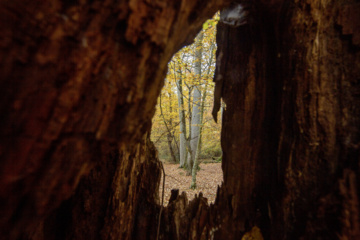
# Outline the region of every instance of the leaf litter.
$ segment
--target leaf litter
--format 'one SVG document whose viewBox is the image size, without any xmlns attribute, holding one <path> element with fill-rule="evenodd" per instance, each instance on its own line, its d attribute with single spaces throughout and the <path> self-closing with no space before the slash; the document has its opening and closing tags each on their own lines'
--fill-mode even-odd
<svg viewBox="0 0 360 240">
<path fill-rule="evenodd" d="M 166 177 L 165 180 L 164 207 L 168 204 L 172 189 L 179 189 L 179 194 L 186 192 L 188 200 L 192 200 L 195 196 L 196 193 L 198 196 L 201 191 L 204 197 L 208 199 L 208 203 L 214 203 L 218 186 L 222 184 L 223 180 L 223 173 L 221 167 L 221 163 L 200 163 L 200 169 L 197 173 L 196 182 L 197 186 L 195 190 L 190 189 L 191 181 L 193 176 L 186 176 L 186 170 L 182 168 L 179 168 L 179 164 L 164 163 L 164 168 Z M 163 183 L 163 177 L 162 175 L 159 190 L 159 195 L 161 200 L 162 189 Z"/>
</svg>

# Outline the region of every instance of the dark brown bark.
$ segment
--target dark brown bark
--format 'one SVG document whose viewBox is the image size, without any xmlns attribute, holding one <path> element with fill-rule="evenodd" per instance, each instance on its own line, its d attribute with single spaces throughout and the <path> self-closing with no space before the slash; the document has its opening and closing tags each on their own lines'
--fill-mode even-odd
<svg viewBox="0 0 360 240">
<path fill-rule="evenodd" d="M 352 35 L 344 36 L 344 29 L 351 28 L 352 23 L 359 24 L 360 5 L 354 1 L 350 1 L 345 4 L 341 1 L 332 1 L 325 4 L 319 1 L 308 4 L 299 4 L 293 9 L 290 5 L 286 8 L 292 13 L 284 30 L 293 33 L 283 37 L 285 44 L 278 49 L 282 57 L 279 64 L 290 66 L 282 70 L 283 88 L 281 103 L 281 122 L 280 137 L 278 147 L 278 156 L 279 176 L 283 178 L 283 184 L 284 189 L 280 204 L 273 209 L 279 211 L 276 219 L 283 218 L 283 225 L 278 219 L 276 229 L 289 238 L 301 235 L 304 239 L 315 238 L 332 239 L 338 236 L 342 239 L 356 239 L 360 237 L 359 216 L 358 202 L 360 177 L 359 166 L 359 149 L 358 145 L 360 138 L 359 84 L 360 70 L 359 65 L 360 61 L 359 44 L 355 42 L 360 30 L 352 29 Z M 350 7 L 352 14 L 347 14 L 347 23 L 339 20 Z M 346 190 L 342 188 L 344 180 L 349 184 Z"/>
<path fill-rule="evenodd" d="M 16 1 L 2 1 L 0 8 L 0 28 L 1 34 L 0 49 L 1 59 L 0 68 L 1 110 L 0 151 L 1 162 L 0 189 L 0 239 L 26 237 L 39 226 L 34 238 L 45 233 L 45 239 L 56 238 L 56 233 L 72 229 L 66 237 L 78 239 L 101 239 L 142 238 L 146 235 L 134 235 L 137 229 L 146 227 L 138 224 L 149 200 L 156 207 L 152 196 L 142 197 L 143 184 L 150 184 L 145 188 L 154 194 L 159 173 L 141 165 L 148 157 L 144 156 L 144 135 L 149 131 L 157 97 L 162 86 L 167 64 L 173 53 L 186 43 L 191 43 L 203 21 L 212 16 L 220 6 L 222 1 Z M 70 226 L 62 226 L 56 223 L 62 219 L 74 219 Z M 49 219 L 39 224 L 52 213 L 54 224 Z M 63 202 L 73 196 L 70 202 Z M 69 216 L 62 216 L 67 210 Z"/>
<path fill-rule="evenodd" d="M 242 233 L 244 226 L 246 231 L 255 225 L 260 226 L 265 237 L 271 239 L 356 239 L 360 238 L 359 223 L 359 132 L 360 115 L 359 108 L 359 94 L 360 59 L 358 39 L 359 29 L 359 4 L 354 1 L 329 1 L 325 3 L 321 1 L 302 2 L 280 1 L 254 1 L 248 25 L 233 28 L 220 24 L 218 30 L 218 43 L 216 83 L 216 92 L 220 93 L 227 107 L 224 112 L 222 138 L 224 181 L 223 191 L 220 195 L 220 199 L 227 199 L 229 212 L 223 206 L 221 210 L 230 219 L 219 229 L 218 238 L 237 239 Z"/>
<path fill-rule="evenodd" d="M 0 141 L 0 239 L 155 239 L 160 209 L 157 193 L 160 169 L 155 150 L 148 137 L 156 100 L 162 86 L 167 62 L 175 51 L 192 40 L 203 21 L 221 7 L 220 1 L 48 1 L 0 1 L 0 77 L 1 100 Z M 170 205 L 162 211 L 160 239 L 239 239 L 256 224 L 266 239 L 359 239 L 359 183 L 360 101 L 359 4 L 356 0 L 306 1 L 249 1 L 250 17 L 248 24 L 234 29 L 219 23 L 216 83 L 216 91 L 225 101 L 222 136 L 224 184 L 219 188 L 215 205 L 208 206 L 205 198 L 199 197 L 189 203 L 184 195 L 173 194 Z"/>
</svg>

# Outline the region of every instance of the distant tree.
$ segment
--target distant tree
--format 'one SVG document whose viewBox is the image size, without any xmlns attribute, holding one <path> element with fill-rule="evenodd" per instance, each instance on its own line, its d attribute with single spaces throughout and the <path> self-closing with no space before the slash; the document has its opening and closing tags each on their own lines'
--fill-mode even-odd
<svg viewBox="0 0 360 240">
<path fill-rule="evenodd" d="M 172 123 L 172 118 L 170 117 L 168 121 L 168 123 L 163 113 L 162 100 L 162 94 L 160 94 L 160 102 L 159 104 L 161 115 L 163 119 L 164 124 L 166 128 L 167 134 L 167 140 L 169 149 L 171 156 L 171 158 L 173 162 L 177 162 L 177 158 L 175 154 L 174 148 L 172 144 L 173 139 L 174 140 L 176 141 L 174 137 L 174 133 Z M 170 92 L 169 94 L 169 98 L 170 102 L 169 107 L 169 111 L 170 115 L 172 113 L 171 96 L 172 96 Z"/>
<path fill-rule="evenodd" d="M 212 88 L 208 86 L 213 86 L 212 79 L 215 67 L 215 61 L 214 57 L 216 49 L 215 38 L 215 27 L 217 22 L 216 18 L 208 20 L 203 26 L 203 29 L 195 39 L 195 43 L 182 49 L 174 55 L 168 66 L 168 72 L 163 90 L 161 96 L 158 101 L 158 110 L 154 118 L 153 123 L 152 139 L 156 144 L 160 152 L 166 152 L 167 159 L 174 159 L 173 154 L 179 161 L 179 166 L 187 169 L 187 174 L 191 176 L 196 156 L 200 159 L 201 151 L 201 143 L 198 147 L 198 142 L 202 142 L 201 137 L 204 130 L 207 137 L 204 143 L 207 151 L 212 153 L 213 147 L 220 149 L 220 127 L 212 121 L 211 116 L 208 112 L 212 104 Z M 177 100 L 172 96 L 177 95 Z"/>
</svg>

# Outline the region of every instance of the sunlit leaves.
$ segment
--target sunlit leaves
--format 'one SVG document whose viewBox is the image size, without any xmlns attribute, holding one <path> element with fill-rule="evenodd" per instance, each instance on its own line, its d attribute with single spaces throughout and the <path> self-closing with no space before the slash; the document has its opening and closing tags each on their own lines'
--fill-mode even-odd
<svg viewBox="0 0 360 240">
<path fill-rule="evenodd" d="M 213 77 L 215 69 L 215 59 L 216 45 L 215 41 L 216 29 L 216 25 L 219 19 L 217 15 L 213 18 L 208 20 L 203 24 L 203 34 L 202 49 L 201 76 L 197 77 L 195 70 L 196 59 L 195 54 L 197 46 L 195 44 L 185 47 L 175 54 L 168 65 L 168 70 L 163 89 L 161 93 L 163 116 L 160 116 L 159 106 L 157 106 L 156 114 L 153 119 L 152 138 L 156 145 L 159 151 L 160 157 L 166 158 L 169 155 L 166 128 L 166 124 L 170 127 L 175 139 L 179 139 L 180 132 L 179 123 L 179 117 L 177 93 L 177 82 L 181 77 L 183 84 L 183 90 L 184 108 L 185 116 L 188 120 L 191 114 L 193 104 L 200 104 L 200 102 L 194 102 L 192 98 L 192 93 L 196 87 L 202 92 L 206 91 L 206 98 L 204 103 L 203 136 L 202 148 L 204 151 L 208 148 L 220 148 L 219 140 L 220 136 L 220 124 L 216 125 L 212 119 L 211 112 L 213 97 Z M 178 144 L 178 142 L 173 141 L 173 145 Z M 189 130 L 189 124 L 185 127 Z M 178 147 L 173 148 L 178 149 Z"/>
</svg>

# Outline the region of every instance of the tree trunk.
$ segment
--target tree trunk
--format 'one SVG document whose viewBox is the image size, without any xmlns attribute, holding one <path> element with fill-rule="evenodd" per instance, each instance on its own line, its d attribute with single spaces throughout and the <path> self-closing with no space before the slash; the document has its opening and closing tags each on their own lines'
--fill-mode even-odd
<svg viewBox="0 0 360 240">
<path fill-rule="evenodd" d="M 183 89 L 181 72 L 176 83 L 177 87 L 178 105 L 179 116 L 180 126 L 180 166 L 181 168 L 185 167 L 187 150 L 186 152 L 186 129 L 185 112 L 184 108 Z M 176 77 L 175 65 L 174 67 L 174 74 Z"/>
<path fill-rule="evenodd" d="M 178 162 L 176 157 L 175 152 L 172 145 L 172 141 L 174 137 L 173 136 L 171 133 L 168 133 L 167 136 L 168 145 L 170 153 L 171 159 L 173 163 L 177 163 Z"/>
<path fill-rule="evenodd" d="M 172 99 L 172 95 L 173 94 L 169 93 L 169 102 L 170 100 L 169 109 L 170 116 L 169 125 L 169 129 L 171 129 L 168 133 L 168 140 L 169 148 L 171 155 L 171 157 L 174 163 L 178 163 L 179 162 L 178 158 L 179 160 L 179 153 L 177 150 L 177 155 L 176 153 L 173 146 L 172 142 L 174 139 L 174 144 L 177 149 L 178 150 L 179 150 L 176 139 L 174 135 L 175 129 L 174 131 L 173 120 L 172 122 L 173 116 Z"/>
<path fill-rule="evenodd" d="M 200 112 L 199 127 L 199 135 L 197 140 L 198 140 L 196 148 L 196 152 L 195 154 L 194 161 L 192 169 L 192 180 L 190 188 L 193 189 L 197 188 L 196 187 L 196 175 L 198 170 L 199 162 L 199 158 L 201 150 L 202 133 L 203 125 L 203 121 L 204 109 L 207 92 L 207 83 L 206 83 L 204 88 L 201 100 Z"/>
<path fill-rule="evenodd" d="M 200 119 L 201 97 L 201 91 L 200 87 L 202 60 L 202 49 L 203 31 L 200 31 L 195 41 L 194 71 L 195 75 L 195 79 L 193 89 L 192 107 L 191 118 L 191 125 L 188 127 L 191 127 L 190 143 L 191 147 L 191 156 L 188 156 L 188 167 L 189 167 L 188 171 L 192 174 L 192 170 L 196 153 L 199 135 L 200 135 Z"/>
<path fill-rule="evenodd" d="M 33 232 L 33 239 L 40 239 L 45 234 L 45 239 L 63 238 L 57 234 L 72 229 L 66 237 L 78 239 L 141 239 L 150 236 L 154 226 L 142 220 L 150 216 L 157 218 L 151 209 L 157 208 L 153 196 L 157 190 L 158 168 L 148 168 L 153 163 L 147 161 L 144 139 L 150 129 L 156 101 L 163 83 L 167 64 L 174 52 L 192 41 L 204 21 L 215 13 L 222 1 L 121 1 L 24 1 L 1 1 L 0 14 L 0 28 L 1 32 L 0 49 L 1 58 L 0 69 L 1 109 L 0 152 L 1 159 L 0 186 L 0 239 L 26 238 Z M 63 224 L 51 224 L 51 215 L 55 222 L 63 217 L 72 220 Z"/>
<path fill-rule="evenodd" d="M 341 1 L 293 1 L 257 1 L 249 6 L 243 6 L 249 11 L 247 24 L 235 28 L 222 23 L 218 24 L 218 42 L 216 82 L 216 92 L 220 93 L 226 105 L 223 115 L 222 134 L 224 185 L 220 191 L 218 206 L 226 217 L 217 233 L 217 238 L 235 239 L 255 225 L 259 226 L 266 239 L 359 239 L 359 147 L 360 127 L 359 94 L 360 86 L 358 81 L 360 74 L 359 33 L 360 13 L 359 3 L 350 0 L 346 5 Z"/>
<path fill-rule="evenodd" d="M 167 139 L 170 155 L 173 162 L 176 163 L 176 158 L 172 145 L 172 139 L 174 138 L 171 131 L 172 127 L 172 123 L 171 118 L 170 116 L 169 125 L 168 124 L 163 113 L 162 104 L 162 95 L 161 93 L 159 98 L 160 100 L 159 106 L 160 104 L 160 109 L 161 115 L 163 119 L 163 121 L 167 131 Z M 171 105 L 170 107 L 170 115 L 171 113 Z M 171 104 L 171 100 L 170 98 L 170 102 Z"/>
<path fill-rule="evenodd" d="M 187 176 L 190 176 L 193 163 L 193 158 L 191 144 L 192 129 L 191 125 L 192 121 L 192 91 L 194 90 L 192 85 L 186 85 L 188 89 L 188 113 L 189 111 L 188 117 L 188 134 L 186 144 L 187 153 L 186 164 Z"/>
<path fill-rule="evenodd" d="M 1 100 L 0 139 L 0 239 L 155 239 L 160 212 L 157 193 L 161 167 L 148 137 L 155 106 L 166 71 L 167 63 L 174 52 L 191 41 L 205 19 L 210 17 L 222 5 L 221 1 L 56 1 L 14 1 L 1 1 L 0 10 L 0 77 Z M 360 50 L 360 5 L 356 0 L 343 1 L 337 0 L 319 1 L 252 0 L 236 10 L 245 11 L 246 23 L 235 28 L 219 23 L 217 40 L 216 99 L 223 98 L 226 105 L 223 115 L 222 135 L 224 183 L 218 190 L 215 204 L 208 206 L 206 199 L 200 196 L 189 203 L 184 195 L 174 191 L 169 204 L 161 213 L 160 239 L 241 239 L 245 232 L 253 237 L 260 234 L 257 225 L 266 239 L 359 239 L 360 129 Z"/>
</svg>

